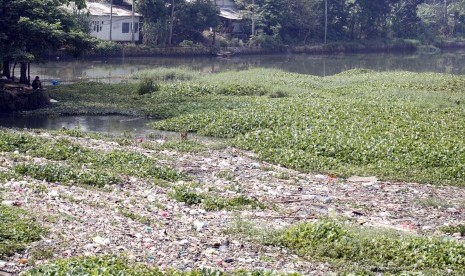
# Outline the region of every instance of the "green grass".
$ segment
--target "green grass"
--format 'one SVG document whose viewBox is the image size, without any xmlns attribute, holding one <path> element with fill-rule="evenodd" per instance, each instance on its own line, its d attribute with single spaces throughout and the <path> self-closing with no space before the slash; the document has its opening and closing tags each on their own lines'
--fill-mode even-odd
<svg viewBox="0 0 465 276">
<path fill-rule="evenodd" d="M 142 224 L 151 225 L 153 224 L 153 220 L 147 217 L 139 215 L 139 214 L 132 212 L 121 207 L 120 209 L 119 207 L 119 213 L 124 216 L 131 219 L 131 220 L 139 222 Z"/>
<path fill-rule="evenodd" d="M 393 180 L 440 184 L 465 185 L 465 142 L 462 138 L 465 128 L 463 120 L 465 113 L 465 77 L 438 73 L 376 72 L 368 70 L 352 70 L 328 77 L 318 77 L 267 69 L 261 69 L 213 74 L 169 72 L 161 70 L 144 75 L 160 82 L 160 90 L 146 95 L 135 95 L 136 84 L 105 85 L 92 83 L 64 86 L 54 93 L 60 104 L 40 112 L 59 114 L 103 113 L 118 114 L 137 114 L 165 120 L 154 123 L 153 127 L 159 129 L 196 132 L 202 135 L 231 138 L 235 146 L 255 152 L 261 159 L 305 172 L 331 173 L 343 177 L 354 175 L 375 175 L 384 180 Z"/>
<path fill-rule="evenodd" d="M 199 193 L 196 192 L 191 188 L 186 185 L 181 185 L 174 187 L 174 191 L 170 193 L 170 197 L 180 202 L 184 202 L 188 205 L 201 205 L 206 211 L 229 210 L 241 210 L 247 208 L 257 209 L 255 208 L 265 209 L 266 205 L 261 202 L 257 199 L 248 197 L 243 195 L 239 195 L 234 197 L 224 197 L 207 194 Z"/>
<path fill-rule="evenodd" d="M 405 235 L 380 229 L 369 229 L 330 220 L 321 220 L 315 223 L 307 223 L 296 225 L 285 230 L 278 240 L 279 244 L 294 250 L 303 256 L 309 256 L 323 260 L 327 260 L 337 266 L 342 270 L 372 273 L 392 273 L 399 274 L 405 272 L 444 274 L 450 269 L 458 275 L 465 273 L 465 245 L 457 241 L 432 237 L 425 237 L 410 235 Z"/>
<path fill-rule="evenodd" d="M 17 176 L 26 175 L 40 180 L 44 179 L 49 182 L 59 182 L 65 184 L 78 184 L 102 187 L 108 184 L 120 183 L 123 176 L 134 176 L 147 179 L 160 179 L 170 181 L 182 179 L 185 175 L 170 168 L 157 165 L 157 160 L 144 154 L 125 150 L 100 151 L 90 149 L 74 143 L 65 138 L 55 139 L 47 139 L 20 132 L 0 130 L 0 152 L 18 152 L 20 156 L 26 154 L 35 157 L 46 158 L 45 162 L 38 164 L 26 159 L 20 161 L 13 169 Z M 5 172 L 0 178 L 5 179 L 11 176 L 13 172 Z"/>
<path fill-rule="evenodd" d="M 443 232 L 443 233 L 450 234 L 460 233 L 461 236 L 465 236 L 465 224 L 460 224 L 458 225 L 453 225 L 440 227 L 439 230 Z"/>
<path fill-rule="evenodd" d="M 44 265 L 27 271 L 24 275 L 28 276 L 43 275 L 111 275 L 158 276 L 224 276 L 228 275 L 241 276 L 276 276 L 283 275 L 296 276 L 300 274 L 295 273 L 285 274 L 277 272 L 267 271 L 249 271 L 241 270 L 231 273 L 227 273 L 210 269 L 199 269 L 186 272 L 172 270 L 162 271 L 156 268 L 150 268 L 143 265 L 130 265 L 126 259 L 118 257 L 106 256 L 102 257 L 82 257 L 58 260 L 50 264 Z"/>
<path fill-rule="evenodd" d="M 163 143 L 150 143 L 146 142 L 141 144 L 141 146 L 148 149 L 157 150 L 161 151 L 162 150 L 170 150 L 179 152 L 184 153 L 199 153 L 203 152 L 207 150 L 207 146 L 199 142 L 194 141 L 190 140 L 182 140 L 180 141 L 174 140 L 170 141 L 167 141 Z"/>
<path fill-rule="evenodd" d="M 349 221 L 338 221 L 333 219 L 321 218 L 314 222 L 296 224 L 282 229 L 275 229 L 258 225 L 252 221 L 237 218 L 226 230 L 226 234 L 244 237 L 265 245 L 272 245 L 285 247 L 298 255 L 311 261 L 328 263 L 334 271 L 341 275 L 415 275 L 447 275 L 449 270 L 455 275 L 463 275 L 465 271 L 465 245 L 461 242 L 448 238 L 422 236 L 376 227 L 369 227 L 357 225 Z"/>
<path fill-rule="evenodd" d="M 25 249 L 28 244 L 34 241 L 40 240 L 42 235 L 46 234 L 46 230 L 35 222 L 33 217 L 28 212 L 17 207 L 11 207 L 3 205 L 0 205 L 0 259 L 13 254 L 14 253 Z"/>
</svg>

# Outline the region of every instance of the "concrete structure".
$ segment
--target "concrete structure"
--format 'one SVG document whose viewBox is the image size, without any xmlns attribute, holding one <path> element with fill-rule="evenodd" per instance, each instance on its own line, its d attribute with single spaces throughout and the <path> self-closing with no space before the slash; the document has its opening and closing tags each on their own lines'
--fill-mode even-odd
<svg viewBox="0 0 465 276">
<path fill-rule="evenodd" d="M 132 13 L 131 9 L 125 7 L 114 5 L 111 8 L 111 4 L 103 3 L 87 2 L 87 6 L 86 11 L 89 16 L 89 20 L 91 24 L 91 35 L 98 38 L 105 40 L 118 41 L 122 42 L 139 41 L 140 37 L 140 24 L 142 16 L 137 13 Z M 109 31 L 111 26 L 111 32 Z"/>
<path fill-rule="evenodd" d="M 211 0 L 219 7 L 220 11 L 219 15 L 223 24 L 224 30 L 223 28 L 222 32 L 227 33 L 238 33 L 242 32 L 242 17 L 237 10 L 236 4 L 231 0 Z"/>
</svg>

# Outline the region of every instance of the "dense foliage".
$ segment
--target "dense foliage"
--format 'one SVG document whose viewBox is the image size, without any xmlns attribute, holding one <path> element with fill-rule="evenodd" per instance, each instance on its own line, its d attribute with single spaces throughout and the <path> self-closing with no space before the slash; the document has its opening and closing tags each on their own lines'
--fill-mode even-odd
<svg viewBox="0 0 465 276">
<path fill-rule="evenodd" d="M 375 272 L 379 273 L 408 274 L 413 272 L 430 275 L 442 275 L 452 273 L 459 276 L 465 272 L 465 245 L 456 241 L 432 237 L 424 237 L 409 235 L 405 235 L 380 229 L 370 229 L 329 220 L 321 220 L 315 223 L 309 223 L 299 224 L 289 228 L 279 237 L 278 243 L 295 250 L 300 254 L 322 259 L 339 265 L 345 270 L 359 274 L 371 273 Z"/>
<path fill-rule="evenodd" d="M 144 74 L 144 78 L 152 78 L 160 84 L 159 91 L 139 96 L 135 92 L 137 85 L 125 84 L 114 85 L 84 84 L 62 87 L 60 92 L 53 95 L 61 102 L 56 107 L 42 112 L 73 114 L 96 114 L 101 113 L 142 114 L 166 120 L 155 123 L 153 127 L 170 130 L 197 132 L 204 135 L 231 138 L 236 146 L 256 152 L 261 159 L 303 171 L 334 173 L 340 176 L 349 176 L 355 174 L 376 175 L 384 179 L 464 185 L 465 145 L 461 135 L 465 131 L 463 122 L 465 95 L 462 90 L 465 81 L 464 77 L 444 74 L 426 73 L 391 72 L 376 73 L 365 70 L 353 70 L 329 77 L 318 77 L 272 70 L 256 69 L 242 72 L 228 72 L 206 76 L 164 70 Z"/>
<path fill-rule="evenodd" d="M 14 167 L 14 174 L 22 176 L 26 175 L 36 179 L 45 180 L 53 183 L 74 184 L 101 187 L 111 184 L 121 183 L 122 179 L 128 176 L 132 176 L 141 177 L 149 179 L 161 179 L 170 181 L 177 180 L 182 178 L 182 174 L 170 168 L 157 165 L 154 159 L 142 154 L 117 150 L 106 152 L 91 150 L 75 144 L 66 139 L 60 139 L 56 141 L 51 141 L 25 134 L 0 131 L 0 151 L 5 152 L 12 152 L 16 151 L 20 153 L 28 152 L 31 156 L 41 157 L 48 161 L 40 163 L 20 162 Z"/>
<path fill-rule="evenodd" d="M 2 75 L 11 78 L 10 63 L 21 63 L 21 71 L 20 82 L 25 83 L 29 82 L 26 75 L 27 63 L 42 59 L 48 55 L 50 50 L 55 50 L 63 47 L 76 56 L 93 45 L 93 41 L 74 17 L 70 15 L 60 6 L 70 2 L 75 2 L 78 7 L 82 7 L 86 3 L 81 0 L 74 1 L 62 0 L 2 0 L 0 3 L 0 59 L 3 65 L 3 70 Z"/>
<path fill-rule="evenodd" d="M 286 42 L 305 42 L 310 40 L 323 42 L 326 27 L 328 40 L 333 41 L 396 38 L 416 38 L 426 40 L 431 40 L 438 36 L 447 37 L 462 36 L 465 25 L 465 7 L 463 1 L 456 0 L 446 1 L 424 0 L 385 0 L 377 1 L 355 0 L 255 0 L 237 0 L 236 3 L 250 16 L 256 18 L 257 24 L 268 35 L 279 33 L 279 38 Z M 324 22 L 327 15 L 327 26 Z"/>
<path fill-rule="evenodd" d="M 25 249 L 27 244 L 41 239 L 41 235 L 45 235 L 46 230 L 38 225 L 34 220 L 34 218 L 25 211 L 17 207 L 11 207 L 0 204 L 0 258 L 3 258 L 16 252 L 17 251 Z"/>
<path fill-rule="evenodd" d="M 216 27 L 218 20 L 217 16 L 218 10 L 212 1 L 208 0 L 197 0 L 193 1 L 177 0 L 141 0 L 136 3 L 138 9 L 144 17 L 144 43 L 151 46 L 163 45 L 177 45 L 184 40 L 195 41 L 202 41 L 202 31 L 211 27 Z"/>
</svg>

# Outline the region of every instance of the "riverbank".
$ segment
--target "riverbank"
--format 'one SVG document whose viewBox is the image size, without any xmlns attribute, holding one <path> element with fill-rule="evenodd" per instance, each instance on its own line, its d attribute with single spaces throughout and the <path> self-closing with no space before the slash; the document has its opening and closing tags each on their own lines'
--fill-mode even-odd
<svg viewBox="0 0 465 276">
<path fill-rule="evenodd" d="M 463 273 L 463 222 L 465 218 L 465 188 L 437 186 L 413 183 L 381 181 L 374 177 L 360 177 L 340 178 L 333 175 L 304 173 L 260 161 L 254 153 L 237 149 L 222 142 L 199 142 L 189 137 L 115 137 L 72 130 L 48 131 L 14 131 L 2 129 L 0 143 L 2 168 L 0 172 L 0 206 L 13 214 L 24 212 L 34 220 L 34 227 L 44 227 L 39 237 L 31 235 L 31 239 L 12 255 L 5 255 L 0 239 L 0 272 L 14 274 L 32 269 L 30 275 L 42 275 L 52 271 L 66 273 L 103 269 L 108 266 L 120 272 L 123 268 L 130 275 L 152 275 L 154 269 L 159 269 L 169 275 L 200 275 L 186 271 L 204 271 L 202 275 L 217 275 L 215 271 L 223 271 L 231 275 L 248 275 L 252 271 L 257 271 L 256 275 L 269 275 L 273 270 L 278 275 L 327 275 L 331 273 L 369 273 L 374 270 L 386 273 Z M 351 252 L 339 239 L 362 247 L 354 257 L 343 255 Z M 362 244 L 364 238 L 353 236 L 348 228 L 363 233 L 377 249 Z M 297 226 L 303 231 L 298 239 L 293 240 Z M 15 240 L 18 236 L 7 236 L 7 241 Z M 113 266 L 115 256 L 122 259 Z"/>
<path fill-rule="evenodd" d="M 214 47 L 198 45 L 190 47 L 148 47 L 143 45 L 129 44 L 122 44 L 105 42 L 99 47 L 93 51 L 83 55 L 82 58 L 117 57 L 179 57 L 202 56 L 219 56 L 230 57 L 234 55 L 257 55 L 287 53 L 302 54 L 302 53 L 309 54 L 358 53 L 387 52 L 412 52 L 422 45 L 419 41 L 413 40 L 403 40 L 399 39 L 391 41 L 374 41 L 352 42 L 334 42 L 326 44 L 319 44 L 303 46 L 282 45 L 271 48 L 263 47 L 259 45 L 247 46 L 221 47 Z M 445 42 L 443 43 L 438 43 L 437 47 L 444 48 L 459 48 L 464 47 L 463 42 Z M 55 53 L 50 56 L 51 59 L 71 59 L 64 53 Z"/>
<path fill-rule="evenodd" d="M 50 98 L 46 89 L 42 89 L 34 91 L 26 85 L 15 83 L 11 81 L 6 82 L 2 80 L 0 83 L 0 113 L 9 113 L 19 111 L 24 111 L 36 109 L 45 107 L 46 105 L 50 104 Z"/>
</svg>

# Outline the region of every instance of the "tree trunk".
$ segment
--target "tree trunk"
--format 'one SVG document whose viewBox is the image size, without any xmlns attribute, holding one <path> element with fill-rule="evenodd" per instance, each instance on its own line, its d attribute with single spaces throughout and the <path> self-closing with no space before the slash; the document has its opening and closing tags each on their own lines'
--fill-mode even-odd
<svg viewBox="0 0 465 276">
<path fill-rule="evenodd" d="M 11 78 L 14 82 L 15 78 L 15 71 L 17 63 L 15 60 L 11 73 Z"/>
<path fill-rule="evenodd" d="M 9 79 L 11 78 L 10 63 L 11 62 L 7 60 L 3 60 L 3 67 L 2 76 L 4 76 Z"/>
<path fill-rule="evenodd" d="M 30 77 L 30 62 L 28 62 L 27 67 L 27 83 L 29 88 L 31 84 Z"/>
<path fill-rule="evenodd" d="M 27 73 L 27 63 L 25 62 L 21 62 L 20 65 L 20 78 L 19 83 L 26 84 L 28 84 Z"/>
</svg>

